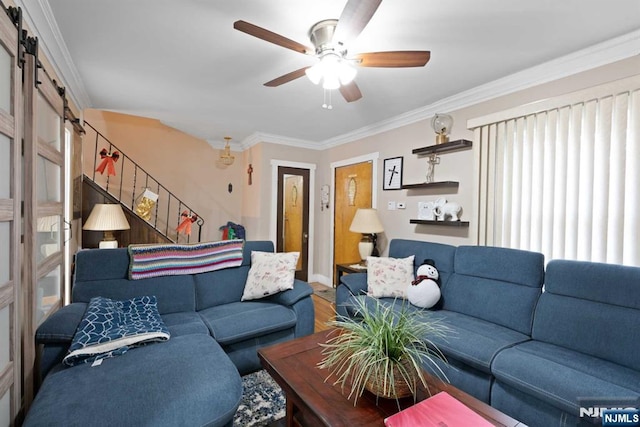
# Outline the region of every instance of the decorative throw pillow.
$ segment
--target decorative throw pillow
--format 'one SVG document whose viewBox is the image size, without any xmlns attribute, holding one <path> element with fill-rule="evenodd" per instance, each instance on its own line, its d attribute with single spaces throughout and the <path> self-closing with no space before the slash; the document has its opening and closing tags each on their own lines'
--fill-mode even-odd
<svg viewBox="0 0 640 427">
<path fill-rule="evenodd" d="M 277 253 L 252 251 L 251 256 L 251 265 L 245 285 L 242 301 L 262 298 L 285 290 L 292 289 L 294 284 L 294 277 L 297 263 L 299 256 L 299 252 Z"/>
<path fill-rule="evenodd" d="M 387 297 L 391 297 L 406 298 L 406 290 L 407 284 L 414 280 L 414 255 L 404 258 L 367 257 L 367 276 L 368 294 L 376 298 Z"/>
</svg>

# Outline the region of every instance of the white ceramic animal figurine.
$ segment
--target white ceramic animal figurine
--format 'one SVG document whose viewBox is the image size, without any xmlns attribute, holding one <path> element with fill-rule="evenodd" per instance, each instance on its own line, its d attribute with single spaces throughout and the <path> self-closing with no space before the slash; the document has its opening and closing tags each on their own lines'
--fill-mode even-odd
<svg viewBox="0 0 640 427">
<path fill-rule="evenodd" d="M 417 278 L 407 287 L 407 297 L 410 303 L 418 307 L 425 308 L 431 308 L 439 301 L 441 294 L 437 281 L 439 278 L 439 273 L 435 266 L 435 262 L 430 259 L 426 259 L 417 271 Z"/>
<path fill-rule="evenodd" d="M 455 202 L 447 202 L 434 208 L 434 213 L 438 221 L 444 221 L 448 217 L 450 217 L 450 221 L 460 221 L 460 213 L 462 209 L 461 205 Z"/>
</svg>

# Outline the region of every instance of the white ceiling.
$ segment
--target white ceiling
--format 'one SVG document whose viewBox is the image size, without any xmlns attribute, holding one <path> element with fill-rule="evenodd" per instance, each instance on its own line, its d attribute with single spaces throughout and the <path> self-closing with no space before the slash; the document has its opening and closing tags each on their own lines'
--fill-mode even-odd
<svg viewBox="0 0 640 427">
<path fill-rule="evenodd" d="M 179 0 L 46 0 L 28 2 L 18 1 L 35 27 L 73 99 L 83 108 L 103 109 L 152 118 L 217 145 L 226 134 L 241 142 L 259 137 L 308 146 L 326 146 L 364 129 L 373 129 L 380 123 L 427 107 L 445 107 L 442 101 L 546 62 L 555 60 L 605 42 L 605 52 L 614 39 L 632 40 L 634 46 L 640 46 L 640 0 L 385 0 L 348 52 L 352 53 L 391 50 L 431 50 L 431 61 L 423 68 L 400 69 L 360 68 L 356 79 L 364 98 L 348 105 L 337 91 L 333 94 L 333 110 L 322 109 L 323 90 L 304 77 L 276 88 L 264 87 L 263 83 L 288 72 L 314 63 L 315 59 L 269 43 L 232 29 L 234 20 L 245 20 L 308 46 L 307 30 L 319 19 L 338 18 L 347 0 Z M 599 65 L 594 52 L 593 66 Z"/>
</svg>

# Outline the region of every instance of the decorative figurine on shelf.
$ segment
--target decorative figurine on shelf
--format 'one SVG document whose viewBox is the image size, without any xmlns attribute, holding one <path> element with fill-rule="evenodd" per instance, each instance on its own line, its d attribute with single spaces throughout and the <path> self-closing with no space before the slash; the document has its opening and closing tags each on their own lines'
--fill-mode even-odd
<svg viewBox="0 0 640 427">
<path fill-rule="evenodd" d="M 435 205 L 433 211 L 438 221 L 444 221 L 448 216 L 450 221 L 459 221 L 462 209 L 461 205 L 455 202 L 447 202 L 445 198 L 440 198 L 436 200 Z"/>
<path fill-rule="evenodd" d="M 145 188 L 144 191 L 138 200 L 135 209 L 136 214 L 140 217 L 146 221 L 149 221 L 151 217 L 151 213 L 157 202 L 159 195 L 153 192 L 149 188 Z"/>
<path fill-rule="evenodd" d="M 436 144 L 442 144 L 450 141 L 448 135 L 450 134 L 453 124 L 453 119 L 450 115 L 444 114 L 436 114 L 431 121 L 431 125 L 436 134 Z"/>
<path fill-rule="evenodd" d="M 198 217 L 195 213 L 190 213 L 186 210 L 182 212 L 181 217 L 183 218 L 181 223 L 176 229 L 177 233 L 183 232 L 187 235 L 190 235 L 192 230 L 192 224 L 197 221 Z"/>
<path fill-rule="evenodd" d="M 439 157 L 434 153 L 429 156 L 428 163 L 426 178 L 426 183 L 430 183 L 434 182 L 434 175 L 435 165 L 440 163 L 440 157 Z"/>
<path fill-rule="evenodd" d="M 417 269 L 416 279 L 407 288 L 407 298 L 412 305 L 423 308 L 431 308 L 438 302 L 441 296 L 441 292 L 439 286 L 439 273 L 435 265 L 435 261 L 431 259 L 426 259 Z"/>
<path fill-rule="evenodd" d="M 113 153 L 108 152 L 104 147 L 99 154 L 102 160 L 98 167 L 96 168 L 96 172 L 100 172 L 103 175 L 106 168 L 107 172 L 107 176 L 116 176 L 115 166 L 115 162 L 119 159 L 119 155 L 120 155 L 118 151 L 114 151 Z"/>
</svg>

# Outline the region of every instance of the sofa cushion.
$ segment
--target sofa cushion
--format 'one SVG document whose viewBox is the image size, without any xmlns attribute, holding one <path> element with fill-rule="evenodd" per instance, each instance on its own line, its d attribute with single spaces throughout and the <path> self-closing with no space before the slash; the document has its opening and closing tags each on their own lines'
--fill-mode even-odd
<svg viewBox="0 0 640 427">
<path fill-rule="evenodd" d="M 196 288 L 196 310 L 201 310 L 218 305 L 240 301 L 244 290 L 244 286 L 251 263 L 251 251 L 273 252 L 274 248 L 272 241 L 246 241 L 243 250 L 243 261 L 240 267 L 224 269 L 217 271 L 199 274 L 193 276 Z"/>
<path fill-rule="evenodd" d="M 579 397 L 591 398 L 604 397 L 610 398 L 621 397 L 640 398 L 640 372 L 629 369 L 611 362 L 548 343 L 529 341 L 500 352 L 496 357 L 492 365 L 492 372 L 498 380 L 510 386 L 575 416 L 579 416 Z"/>
<path fill-rule="evenodd" d="M 209 330 L 202 320 L 201 316 L 196 312 L 182 312 L 178 313 L 169 313 L 161 316 L 171 335 L 172 339 L 178 336 L 192 334 L 202 334 L 209 335 Z"/>
<path fill-rule="evenodd" d="M 382 257 L 367 257 L 367 291 L 370 296 L 378 298 L 406 298 L 406 287 L 414 280 L 414 260 L 415 256 L 413 255 L 404 258 Z"/>
<path fill-rule="evenodd" d="M 502 350 L 529 339 L 529 336 L 505 327 L 470 316 L 455 312 L 444 310 L 427 312 L 431 319 L 437 320 L 452 330 L 443 338 L 435 337 L 431 340 L 444 354 L 448 358 L 454 358 L 474 368 L 486 373 L 491 372 L 491 364 L 495 356 Z"/>
<path fill-rule="evenodd" d="M 258 301 L 246 301 L 226 304 L 209 308 L 198 312 L 209 329 L 211 334 L 220 344 L 225 345 L 254 338 L 262 335 L 295 327 L 296 321 L 295 313 L 290 309 L 277 303 Z"/>
<path fill-rule="evenodd" d="M 40 325 L 36 331 L 36 344 L 65 343 L 69 344 L 73 338 L 77 328 L 87 308 L 87 303 L 73 303 L 59 309 L 53 313 Z"/>
<path fill-rule="evenodd" d="M 86 426 L 90 425 L 131 426 L 181 426 L 191 425 L 224 426 L 231 421 L 238 407 L 242 393 L 241 379 L 235 367 L 219 345 L 211 337 L 199 334 L 194 334 L 172 338 L 166 342 L 133 349 L 122 356 L 106 360 L 100 366 L 92 367 L 89 363 L 53 372 L 46 377 L 27 415 L 24 426 Z"/>
<path fill-rule="evenodd" d="M 192 275 L 161 277 L 132 281 L 128 279 L 128 270 L 129 258 L 126 247 L 117 249 L 96 249 L 79 251 L 76 255 L 76 268 L 74 284 L 72 290 L 72 301 L 88 303 L 92 297 L 101 296 L 116 300 L 124 300 L 147 295 L 155 295 L 158 302 L 158 309 L 161 314 L 188 311 L 195 311 L 195 302 L 196 298 L 194 280 Z"/>
<path fill-rule="evenodd" d="M 268 301 L 277 303 L 286 306 L 292 306 L 299 301 L 313 294 L 313 288 L 307 283 L 297 279 L 295 279 L 293 288 L 273 295 L 268 297 Z"/>
<path fill-rule="evenodd" d="M 639 324 L 640 314 L 640 268 L 608 264 L 559 260 L 553 260 L 548 263 L 545 284 L 545 292 L 541 297 L 537 307 L 532 334 L 534 339 L 554 344 L 617 363 L 630 368 L 640 371 L 640 332 Z"/>
<path fill-rule="evenodd" d="M 296 252 L 278 253 L 254 251 L 251 254 L 251 266 L 249 270 L 241 301 L 260 299 L 293 288 L 297 263 L 300 253 Z"/>
<path fill-rule="evenodd" d="M 471 316 L 530 335 L 533 321 L 533 314 L 536 303 L 541 293 L 544 267 L 544 256 L 538 253 L 513 249 L 477 246 L 462 246 L 457 248 L 455 256 L 455 271 L 442 287 L 442 308 Z"/>
<path fill-rule="evenodd" d="M 391 239 L 389 246 L 389 257 L 404 258 L 413 255 L 415 256 L 414 263 L 414 274 L 425 259 L 433 259 L 440 275 L 440 283 L 444 285 L 448 280 L 450 275 L 454 270 L 454 255 L 456 250 L 455 246 L 443 244 L 421 241 L 401 239 Z"/>
</svg>

